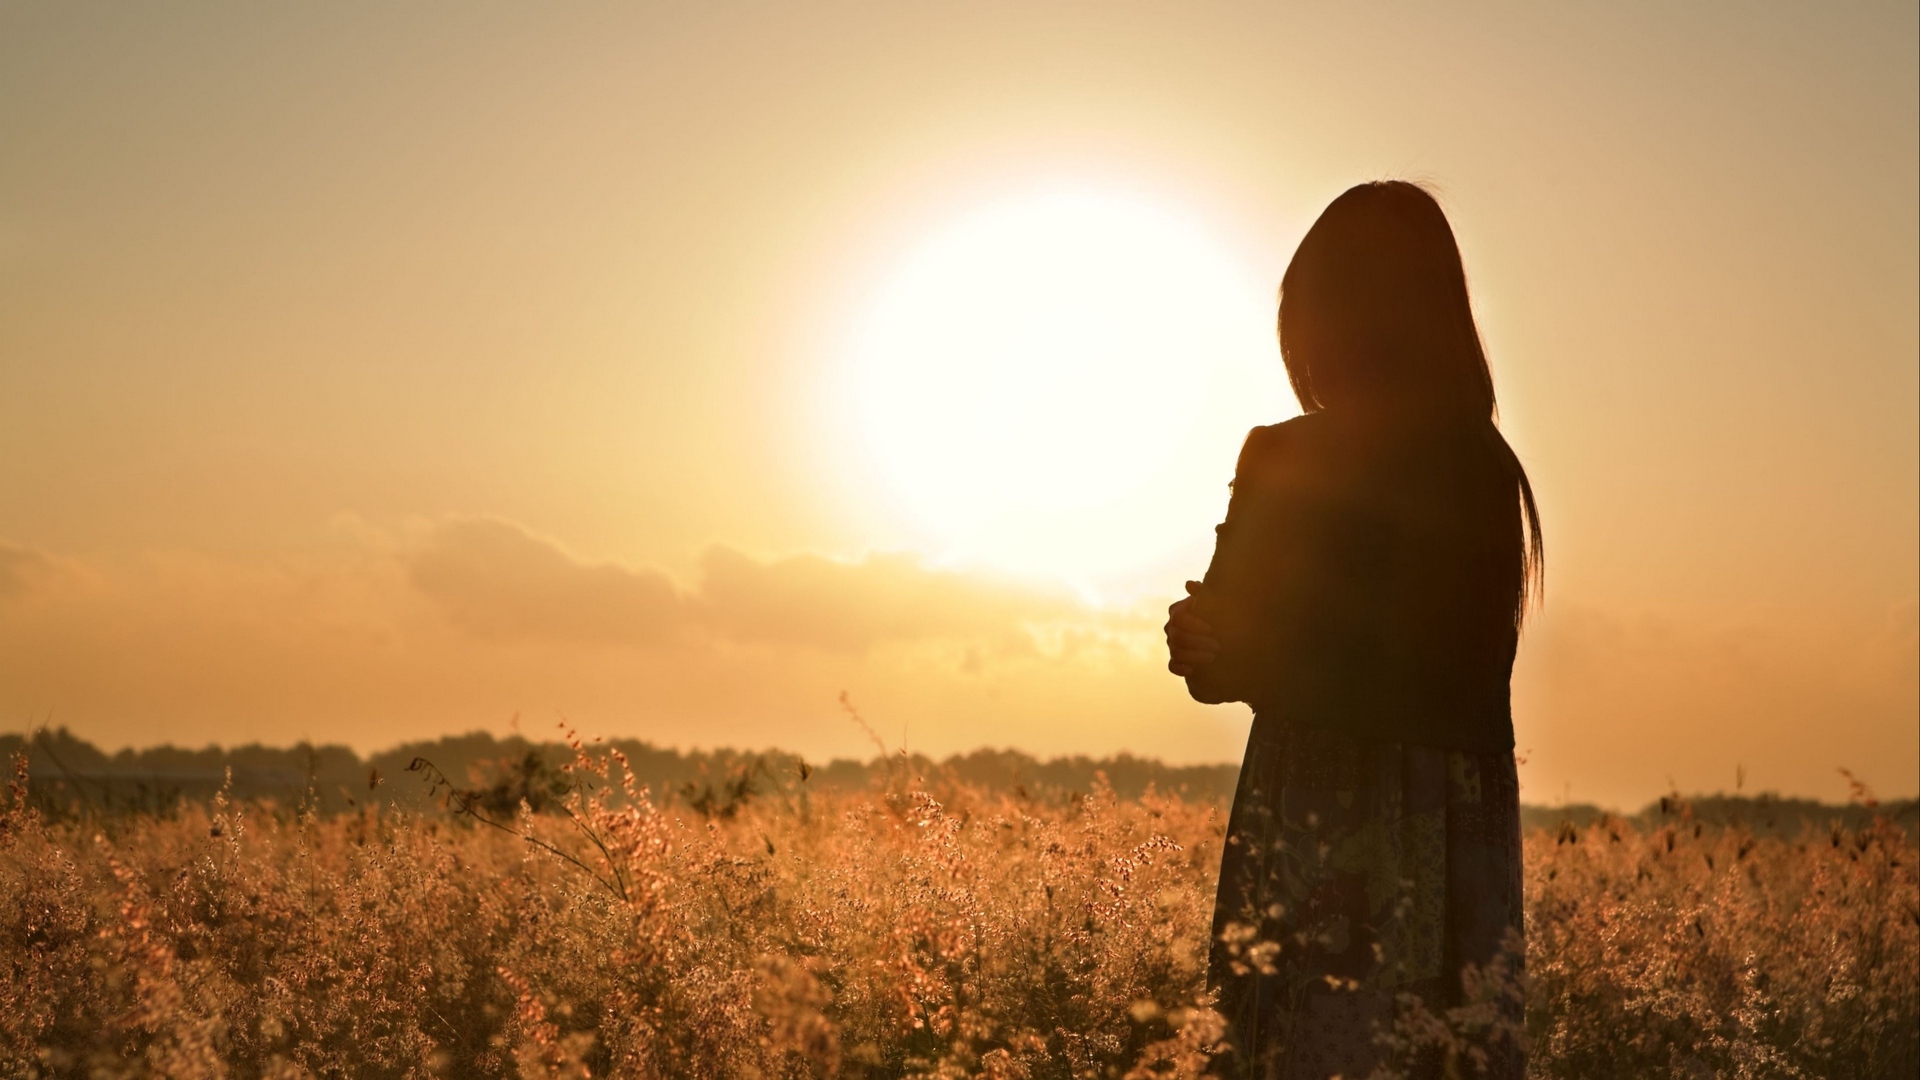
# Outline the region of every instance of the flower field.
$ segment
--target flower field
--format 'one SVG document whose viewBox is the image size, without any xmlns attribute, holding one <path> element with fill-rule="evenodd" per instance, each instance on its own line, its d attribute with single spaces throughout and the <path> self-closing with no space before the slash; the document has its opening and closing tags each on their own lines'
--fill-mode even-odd
<svg viewBox="0 0 1920 1080">
<path fill-rule="evenodd" d="M 50 812 L 33 802 L 22 767 L 0 817 L 0 1076 L 219 1077 L 1165 1077 L 1197 1074 L 1219 1023 L 1205 1007 L 1204 952 L 1225 809 L 1215 798 L 994 790 L 900 766 L 862 790 L 814 790 L 803 774 L 750 798 L 751 786 L 658 804 L 624 772 L 621 756 L 580 749 L 545 806 L 499 807 L 422 765 L 405 781 L 434 786 L 441 805 L 422 811 L 370 804 L 328 814 L 265 800 L 183 800 L 171 811 L 111 815 Z M 1911 1077 L 1920 1066 L 1920 898 L 1913 833 L 1883 817 L 1778 835 L 1698 819 L 1677 802 L 1661 820 L 1608 818 L 1531 830 L 1527 843 L 1530 1074 L 1543 1077 Z"/>
</svg>

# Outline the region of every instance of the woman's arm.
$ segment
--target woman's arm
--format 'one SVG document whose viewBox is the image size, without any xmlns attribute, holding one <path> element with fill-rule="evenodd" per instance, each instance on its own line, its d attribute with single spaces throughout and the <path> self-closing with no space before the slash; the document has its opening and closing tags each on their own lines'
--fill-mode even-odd
<svg viewBox="0 0 1920 1080">
<path fill-rule="evenodd" d="M 1279 643 L 1275 615 L 1281 578 L 1290 559 L 1288 477 L 1285 433 L 1278 426 L 1253 429 L 1242 448 L 1225 522 L 1216 528 L 1216 548 L 1203 582 L 1188 584 L 1189 597 L 1171 608 L 1167 634 L 1174 661 L 1169 667 L 1185 677 L 1191 697 L 1206 704 L 1240 700 L 1255 704 L 1267 695 Z"/>
<path fill-rule="evenodd" d="M 1169 671 L 1184 678 L 1209 665 L 1218 657 L 1219 643 L 1210 624 L 1195 613 L 1196 603 L 1204 586 L 1202 582 L 1189 580 L 1185 586 L 1189 595 L 1169 606 L 1169 619 L 1164 628 L 1170 653 Z"/>
<path fill-rule="evenodd" d="M 1188 581 L 1189 596 L 1169 607 L 1169 621 L 1166 627 L 1170 655 L 1169 670 L 1185 679 L 1190 695 L 1202 703 L 1215 704 L 1236 700 L 1220 676 L 1228 670 L 1218 667 L 1222 647 L 1212 624 L 1198 614 L 1207 595 L 1204 582 Z"/>
</svg>

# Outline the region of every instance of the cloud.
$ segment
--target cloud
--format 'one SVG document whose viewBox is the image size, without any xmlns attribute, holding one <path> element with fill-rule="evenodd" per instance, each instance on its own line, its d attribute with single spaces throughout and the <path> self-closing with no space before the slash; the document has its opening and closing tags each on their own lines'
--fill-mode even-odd
<svg viewBox="0 0 1920 1080">
<path fill-rule="evenodd" d="M 1093 617 L 1069 596 L 996 582 L 976 575 L 930 569 L 910 554 L 874 555 L 853 563 L 806 553 L 763 562 L 727 546 L 713 546 L 702 557 L 698 584 L 685 591 L 659 570 L 583 561 L 556 542 L 497 518 L 463 518 L 438 523 L 407 559 L 409 580 L 459 625 L 488 637 L 658 646 L 699 636 L 745 643 L 764 643 L 857 653 L 884 642 L 966 639 L 1027 644 L 1026 626 L 1036 621 Z"/>
<path fill-rule="evenodd" d="M 533 534 L 515 523 L 493 518 L 466 518 L 439 523 L 407 560 L 410 583 L 437 603 L 454 622 L 484 636 L 535 638 L 580 642 L 658 642 L 673 636 L 686 621 L 685 606 L 671 579 L 657 571 L 582 561 L 551 540 Z"/>
<path fill-rule="evenodd" d="M 1064 596 L 1004 585 L 977 576 L 929 569 L 909 555 L 873 555 L 858 563 L 839 562 L 814 555 L 800 555 L 762 563 L 727 547 L 710 548 L 702 561 L 702 578 L 695 605 L 706 625 L 736 640 L 777 642 L 834 650 L 859 651 L 881 642 L 954 638 L 1001 638 L 1020 635 L 1025 624 L 1044 619 L 1088 618 L 1091 614 Z"/>
<path fill-rule="evenodd" d="M 0 542 L 0 601 L 20 599 L 41 587 L 65 577 L 72 576 L 74 567 L 66 560 L 58 559 L 36 549 Z"/>
<path fill-rule="evenodd" d="M 929 567 L 907 554 L 839 561 L 812 554 L 760 559 L 728 547 L 712 547 L 684 582 L 655 570 L 586 558 L 509 520 L 461 517 L 397 534 L 369 526 L 337 531 L 342 543 L 253 559 L 166 552 L 43 561 L 72 571 L 33 587 L 25 602 L 0 602 L 0 714 L 20 722 L 49 715 L 108 745 L 339 739 L 366 750 L 524 715 L 536 731 L 561 714 L 592 733 L 638 736 L 676 745 L 787 746 L 818 758 L 870 749 L 836 703 L 844 689 L 891 741 L 937 754 L 1010 744 L 1043 754 L 1134 750 L 1186 761 L 1230 758 L 1244 737 L 1243 717 L 1192 704 L 1146 645 L 1148 622 L 1084 607 L 1072 596 Z"/>
</svg>

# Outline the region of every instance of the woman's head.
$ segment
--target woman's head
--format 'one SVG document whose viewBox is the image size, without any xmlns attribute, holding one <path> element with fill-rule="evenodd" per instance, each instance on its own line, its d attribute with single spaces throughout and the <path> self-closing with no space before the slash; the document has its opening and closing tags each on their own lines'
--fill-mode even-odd
<svg viewBox="0 0 1920 1080">
<path fill-rule="evenodd" d="M 1458 245 L 1441 207 L 1423 187 L 1402 181 L 1379 181 L 1351 187 L 1329 205 L 1302 240 L 1283 278 L 1279 316 L 1280 345 L 1290 381 L 1303 410 L 1366 417 L 1387 428 L 1409 422 L 1446 421 L 1487 436 L 1477 440 L 1514 486 L 1517 512 L 1486 524 L 1515 541 L 1509 582 L 1517 625 L 1542 583 L 1545 550 L 1536 502 L 1523 466 L 1491 423 L 1497 410 L 1490 369 L 1473 317 Z"/>
<path fill-rule="evenodd" d="M 1495 406 L 1491 377 L 1472 314 L 1458 246 L 1442 209 L 1425 189 L 1401 180 L 1356 185 L 1332 201 L 1302 240 L 1283 278 L 1279 318 L 1280 346 L 1291 384 L 1304 410 L 1350 412 L 1384 410 L 1492 417 Z"/>
</svg>

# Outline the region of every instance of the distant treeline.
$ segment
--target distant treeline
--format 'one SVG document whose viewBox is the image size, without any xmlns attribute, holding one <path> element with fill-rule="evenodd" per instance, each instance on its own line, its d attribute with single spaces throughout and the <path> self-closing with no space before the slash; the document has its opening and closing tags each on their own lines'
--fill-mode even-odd
<svg viewBox="0 0 1920 1080">
<path fill-rule="evenodd" d="M 64 729 L 0 736 L 0 760 L 10 765 L 23 750 L 28 756 L 30 795 L 43 810 L 59 814 L 169 813 L 181 800 L 206 800 L 223 789 L 235 800 L 262 800 L 329 813 L 370 805 L 428 808 L 452 786 L 489 814 L 511 815 L 523 801 L 540 811 L 564 793 L 568 780 L 561 767 L 575 757 L 569 745 L 475 732 L 404 744 L 364 759 L 344 745 L 319 745 L 125 749 L 109 754 Z M 918 754 L 813 763 L 785 751 L 672 750 L 627 738 L 589 744 L 594 753 L 617 748 L 657 804 L 682 805 L 704 814 L 731 814 L 756 799 L 788 797 L 801 790 L 858 790 L 905 780 L 917 784 L 960 783 L 1051 802 L 1092 790 L 1102 778 L 1122 798 L 1137 798 L 1150 789 L 1194 800 L 1231 800 L 1238 772 L 1237 763 L 1178 766 L 1123 753 L 1106 759 L 1077 756 L 1040 760 L 1018 751 L 982 749 L 938 761 Z M 1838 805 L 1761 793 L 1753 796 L 1706 795 L 1658 800 L 1625 818 L 1641 826 L 1684 819 L 1712 826 L 1742 825 L 1758 834 L 1796 835 L 1808 826 L 1858 828 L 1879 813 L 1912 830 L 1920 821 L 1916 800 Z M 1586 826 L 1610 813 L 1589 803 L 1560 806 L 1522 806 L 1525 827 Z"/>
<path fill-rule="evenodd" d="M 425 806 L 430 800 L 430 772 L 408 769 L 418 759 L 456 786 L 514 806 L 525 796 L 537 809 L 566 783 L 559 767 L 575 758 L 571 746 L 479 732 L 403 744 L 363 759 L 347 746 L 331 745 L 208 747 L 197 751 L 169 746 L 107 753 L 62 729 L 0 737 L 0 758 L 8 762 L 25 749 L 35 797 L 50 808 L 121 812 L 161 812 L 182 798 L 208 798 L 226 786 L 232 799 L 267 799 L 333 811 L 371 803 Z M 1102 774 L 1118 795 L 1132 799 L 1153 788 L 1192 799 L 1230 798 L 1239 768 L 1232 764 L 1178 766 L 1125 754 L 1100 759 L 1078 756 L 1041 761 L 1018 751 L 979 750 L 939 761 L 920 755 L 815 763 L 785 751 L 671 750 L 628 738 L 588 744 L 591 753 L 619 750 L 656 803 L 686 803 L 706 811 L 805 786 L 814 790 L 863 789 L 903 774 L 918 781 L 963 783 L 1050 799 L 1090 790 Z"/>
</svg>

